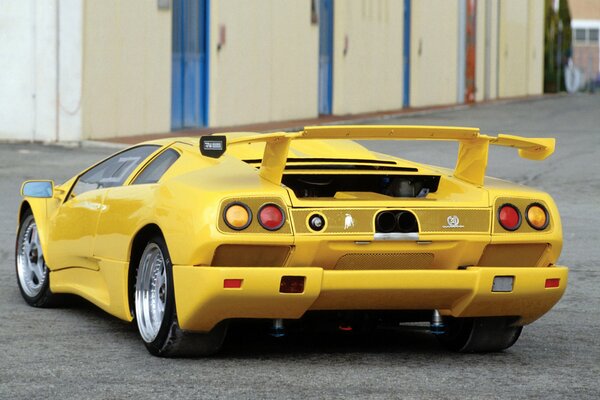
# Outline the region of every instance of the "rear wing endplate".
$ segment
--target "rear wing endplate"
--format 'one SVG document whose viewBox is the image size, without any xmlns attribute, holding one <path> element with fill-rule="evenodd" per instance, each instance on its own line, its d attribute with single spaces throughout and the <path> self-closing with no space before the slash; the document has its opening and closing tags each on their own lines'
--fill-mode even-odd
<svg viewBox="0 0 600 400">
<path fill-rule="evenodd" d="M 517 136 L 500 134 L 496 137 L 480 134 L 479 128 L 455 127 L 420 126 L 360 126 L 324 126 L 306 127 L 303 131 L 288 133 L 283 132 L 242 137 L 228 139 L 227 144 L 265 142 L 265 148 L 260 169 L 260 177 L 280 185 L 287 160 L 291 140 L 319 139 L 380 140 L 428 140 L 459 141 L 459 147 L 454 176 L 464 181 L 478 185 L 483 185 L 487 165 L 489 144 L 516 148 L 520 157 L 535 160 L 542 160 L 554 153 L 555 139 L 551 138 L 526 138 Z"/>
</svg>

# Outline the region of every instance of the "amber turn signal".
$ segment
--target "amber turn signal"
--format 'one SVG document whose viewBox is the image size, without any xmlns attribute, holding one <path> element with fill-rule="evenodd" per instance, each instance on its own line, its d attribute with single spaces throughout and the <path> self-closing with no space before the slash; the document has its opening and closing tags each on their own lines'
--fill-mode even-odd
<svg viewBox="0 0 600 400">
<path fill-rule="evenodd" d="M 232 203 L 226 207 L 224 214 L 224 218 L 225 222 L 231 229 L 238 230 L 242 230 L 249 226 L 252 216 L 251 212 L 248 206 L 242 203 Z"/>
<path fill-rule="evenodd" d="M 533 228 L 537 230 L 541 230 L 545 229 L 548 225 L 549 221 L 548 214 L 547 210 L 540 204 L 536 203 L 529 205 L 526 211 L 526 219 L 529 225 Z"/>
</svg>

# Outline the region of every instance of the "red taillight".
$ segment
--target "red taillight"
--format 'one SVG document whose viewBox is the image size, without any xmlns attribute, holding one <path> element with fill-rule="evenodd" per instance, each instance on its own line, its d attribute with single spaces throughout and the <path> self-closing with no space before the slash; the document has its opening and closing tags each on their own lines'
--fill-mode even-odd
<svg viewBox="0 0 600 400">
<path fill-rule="evenodd" d="M 498 217 L 499 222 L 502 227 L 507 230 L 512 231 L 518 229 L 521 224 L 521 215 L 519 211 L 516 207 L 511 204 L 504 204 L 499 208 Z"/>
<path fill-rule="evenodd" d="M 279 229 L 283 226 L 285 219 L 283 212 L 280 207 L 274 204 L 266 204 L 261 207 L 258 214 L 258 220 L 261 226 L 268 230 L 272 230 L 271 231 Z"/>
<path fill-rule="evenodd" d="M 241 288 L 243 281 L 243 279 L 224 279 L 223 283 L 223 287 L 227 289 L 234 289 Z"/>
<path fill-rule="evenodd" d="M 305 276 L 282 276 L 280 284 L 280 293 L 304 293 Z"/>
<path fill-rule="evenodd" d="M 545 288 L 556 288 L 560 286 L 560 278 L 550 278 L 545 280 Z"/>
</svg>

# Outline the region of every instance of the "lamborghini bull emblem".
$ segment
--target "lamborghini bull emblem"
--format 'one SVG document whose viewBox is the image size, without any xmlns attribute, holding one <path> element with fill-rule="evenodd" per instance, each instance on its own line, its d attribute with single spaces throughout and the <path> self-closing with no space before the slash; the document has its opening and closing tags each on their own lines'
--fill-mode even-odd
<svg viewBox="0 0 600 400">
<path fill-rule="evenodd" d="M 347 213 L 346 215 L 345 213 L 344 226 L 344 230 L 347 230 L 353 228 L 355 224 L 354 225 L 354 220 L 352 216 L 352 215 Z"/>
</svg>

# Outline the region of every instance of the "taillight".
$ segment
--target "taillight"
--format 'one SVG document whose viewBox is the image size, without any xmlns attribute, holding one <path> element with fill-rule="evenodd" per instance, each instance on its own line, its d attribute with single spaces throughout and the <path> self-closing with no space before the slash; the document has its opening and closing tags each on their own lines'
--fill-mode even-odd
<svg viewBox="0 0 600 400">
<path fill-rule="evenodd" d="M 514 205 L 510 204 L 504 204 L 499 208 L 498 215 L 498 220 L 501 226 L 505 229 L 509 231 L 515 231 L 520 227 L 521 223 L 521 215 L 518 209 Z"/>
<path fill-rule="evenodd" d="M 252 218 L 251 212 L 249 208 L 245 203 L 236 202 L 228 205 L 225 209 L 224 214 L 224 218 L 225 222 L 231 229 L 238 230 L 243 230 L 249 226 Z"/>
<path fill-rule="evenodd" d="M 525 214 L 528 224 L 533 228 L 537 230 L 541 230 L 545 229 L 548 225 L 549 221 L 548 213 L 546 209 L 541 204 L 537 203 L 533 203 L 527 207 Z"/>
<path fill-rule="evenodd" d="M 262 227 L 268 230 L 274 231 L 280 229 L 283 225 L 285 221 L 285 217 L 283 212 L 281 208 L 274 204 L 264 204 L 260 209 L 258 213 L 258 221 Z"/>
</svg>

